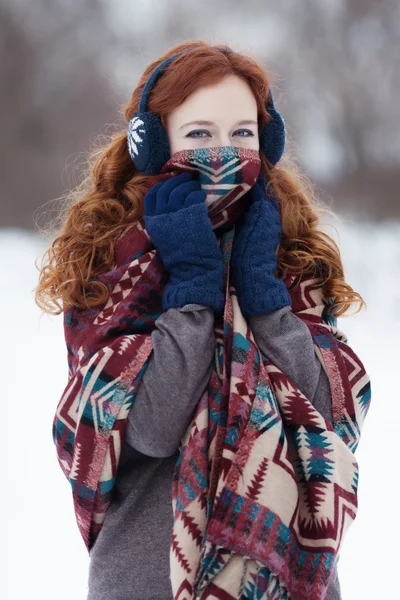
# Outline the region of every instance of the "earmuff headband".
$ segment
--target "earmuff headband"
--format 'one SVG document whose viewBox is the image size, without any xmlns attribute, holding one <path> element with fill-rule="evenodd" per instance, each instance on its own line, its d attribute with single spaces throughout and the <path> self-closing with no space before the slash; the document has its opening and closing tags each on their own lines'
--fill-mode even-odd
<svg viewBox="0 0 400 600">
<path fill-rule="evenodd" d="M 168 65 L 178 56 L 191 50 L 191 48 L 174 54 L 163 61 L 153 72 L 148 79 L 141 93 L 138 110 L 129 121 L 127 139 L 129 152 L 136 169 L 141 173 L 150 175 L 157 174 L 165 163 L 170 157 L 170 147 L 168 134 L 158 116 L 147 109 L 151 90 Z M 271 90 L 266 103 L 266 108 L 271 117 L 270 122 L 264 125 L 259 135 L 260 143 L 260 149 L 265 155 L 271 164 L 275 165 L 280 159 L 284 151 L 286 134 L 284 121 L 279 112 L 275 109 Z M 213 46 L 223 52 L 228 53 L 234 52 L 230 49 Z"/>
</svg>

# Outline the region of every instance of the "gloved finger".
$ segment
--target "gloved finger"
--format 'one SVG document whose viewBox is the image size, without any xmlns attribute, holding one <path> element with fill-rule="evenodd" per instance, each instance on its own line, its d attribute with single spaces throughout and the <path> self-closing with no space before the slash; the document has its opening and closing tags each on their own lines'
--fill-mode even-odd
<svg viewBox="0 0 400 600">
<path fill-rule="evenodd" d="M 186 207 L 190 206 L 194 204 L 200 204 L 205 202 L 206 197 L 206 193 L 201 189 L 199 190 L 193 191 L 189 193 L 186 197 L 184 201 L 184 207 Z"/>
<path fill-rule="evenodd" d="M 161 181 L 150 188 L 150 190 L 145 194 L 144 201 L 144 213 L 148 215 L 152 215 L 156 212 L 157 194 L 158 190 L 164 185 L 165 181 Z"/>
<path fill-rule="evenodd" d="M 266 195 L 268 200 L 269 201 L 273 204 L 275 208 L 278 208 L 279 207 L 279 203 L 278 198 L 274 189 L 272 185 L 269 185 L 266 191 Z"/>
<path fill-rule="evenodd" d="M 260 170 L 260 172 L 257 179 L 257 183 L 265 190 L 265 189 L 267 185 L 267 181 L 264 176 L 262 172 Z"/>
<path fill-rule="evenodd" d="M 260 171 L 259 175 L 258 176 L 256 185 L 261 186 L 264 193 L 269 201 L 271 201 L 275 206 L 279 206 L 278 198 L 275 192 L 273 185 L 267 181 L 262 172 Z"/>
<path fill-rule="evenodd" d="M 177 211 L 184 206 L 187 195 L 194 191 L 201 190 L 200 182 L 197 180 L 192 180 L 183 183 L 176 187 L 171 193 L 168 199 L 166 210 L 169 212 Z"/>
<path fill-rule="evenodd" d="M 260 202 L 260 201 L 264 201 L 267 199 L 265 190 L 263 186 L 262 186 L 258 183 L 256 183 L 251 189 L 250 191 L 251 203 Z"/>
<path fill-rule="evenodd" d="M 191 172 L 186 172 L 186 171 L 174 176 L 167 180 L 163 181 L 162 192 L 160 188 L 160 194 L 157 194 L 163 196 L 168 197 L 175 188 L 185 182 L 192 180 L 193 176 Z"/>
<path fill-rule="evenodd" d="M 257 182 L 251 189 L 251 198 L 253 202 L 262 201 L 268 201 L 272 203 L 276 209 L 279 205 L 278 199 L 272 184 L 268 185 L 264 177 L 259 175 Z M 265 186 L 262 184 L 259 182 L 265 182 Z"/>
<path fill-rule="evenodd" d="M 190 172 L 183 172 L 178 175 L 162 181 L 153 186 L 145 196 L 144 205 L 145 213 L 151 215 L 157 214 L 162 214 L 165 210 L 168 200 L 168 198 L 171 192 L 175 187 L 180 185 L 182 182 L 191 180 L 193 176 Z"/>
</svg>

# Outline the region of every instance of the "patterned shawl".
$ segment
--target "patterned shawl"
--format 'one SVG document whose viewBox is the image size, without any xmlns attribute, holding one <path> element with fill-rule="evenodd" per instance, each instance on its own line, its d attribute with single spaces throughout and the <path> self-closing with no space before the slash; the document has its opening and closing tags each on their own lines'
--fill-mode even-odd
<svg viewBox="0 0 400 600">
<path fill-rule="evenodd" d="M 327 312 L 328 304 L 316 278 L 297 283 L 293 275 L 284 279 L 292 298 L 292 311 L 309 327 L 315 346 L 315 351 L 329 379 L 332 396 L 332 422 L 326 421 L 294 383 L 257 348 L 251 329 L 242 316 L 228 271 L 235 226 L 219 237 L 224 256 L 226 295 L 224 315 L 215 316 L 215 359 L 208 387 L 199 401 L 193 419 L 181 441 L 172 484 L 173 527 L 170 550 L 170 571 L 174 600 L 236 599 L 323 600 L 344 536 L 356 516 L 359 467 L 354 455 L 370 402 L 370 384 L 365 369 Z M 128 415 L 152 352 L 151 333 L 161 312 L 161 295 L 168 276 L 144 226 L 141 218 L 117 241 L 115 266 L 97 278 L 110 286 L 111 296 L 103 306 L 84 310 L 73 307 L 63 313 L 70 375 L 54 416 L 53 435 L 59 464 L 71 485 L 77 524 L 89 553 L 101 528 L 111 500 Z"/>
</svg>

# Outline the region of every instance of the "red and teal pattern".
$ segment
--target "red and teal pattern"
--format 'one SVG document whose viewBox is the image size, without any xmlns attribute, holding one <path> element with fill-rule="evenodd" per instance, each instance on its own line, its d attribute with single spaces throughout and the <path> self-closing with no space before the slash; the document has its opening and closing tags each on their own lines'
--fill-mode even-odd
<svg viewBox="0 0 400 600">
<path fill-rule="evenodd" d="M 293 312 L 310 328 L 317 355 L 328 376 L 332 394 L 332 423 L 325 420 L 293 382 L 261 353 L 242 314 L 228 272 L 234 232 L 234 226 L 221 237 L 225 263 L 226 300 L 224 314 L 215 318 L 215 359 L 209 384 L 198 404 L 194 417 L 181 441 L 171 489 L 174 523 L 171 535 L 170 569 L 174 600 L 238 599 L 323 600 L 346 532 L 356 516 L 359 469 L 355 454 L 370 401 L 370 380 L 362 364 L 327 311 L 328 303 L 317 278 L 296 283 L 290 275 L 284 280 L 291 294 Z M 104 306 L 83 310 L 72 307 L 65 313 L 64 322 L 69 366 L 68 381 L 54 416 L 53 437 L 60 466 L 71 485 L 77 524 L 89 553 L 102 526 L 111 501 L 127 418 L 152 352 L 151 335 L 161 311 L 161 295 L 168 276 L 140 218 L 116 244 L 116 266 L 98 278 L 111 286 L 111 296 Z"/>
<path fill-rule="evenodd" d="M 249 148 L 230 146 L 216 146 L 181 150 L 173 154 L 160 171 L 156 177 L 157 181 L 163 181 L 180 173 L 187 171 L 196 173 L 202 189 L 205 193 L 205 203 L 209 209 L 208 213 L 214 230 L 232 223 L 234 218 L 244 210 L 248 202 L 246 194 L 256 182 L 261 168 L 260 151 Z"/>
</svg>

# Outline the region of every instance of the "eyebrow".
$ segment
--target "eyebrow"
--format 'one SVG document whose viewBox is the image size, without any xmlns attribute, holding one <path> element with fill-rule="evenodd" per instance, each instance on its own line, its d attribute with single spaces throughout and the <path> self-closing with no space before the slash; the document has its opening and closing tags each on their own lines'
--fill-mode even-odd
<svg viewBox="0 0 400 600">
<path fill-rule="evenodd" d="M 215 123 L 211 121 L 201 120 L 197 120 L 195 121 L 189 122 L 181 126 L 179 129 L 181 129 L 187 126 L 196 124 L 201 125 L 215 125 Z M 250 124 L 258 125 L 257 121 L 251 120 L 242 120 L 237 123 L 237 125 L 241 125 Z"/>
</svg>

